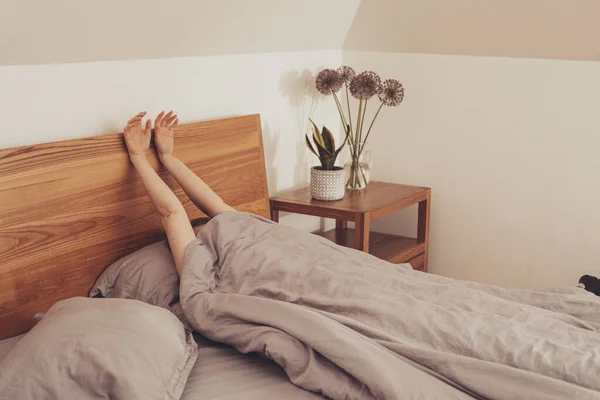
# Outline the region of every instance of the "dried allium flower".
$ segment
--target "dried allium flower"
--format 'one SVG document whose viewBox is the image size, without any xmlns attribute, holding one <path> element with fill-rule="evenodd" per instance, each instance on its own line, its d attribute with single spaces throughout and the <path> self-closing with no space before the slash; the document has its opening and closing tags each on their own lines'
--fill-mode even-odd
<svg viewBox="0 0 600 400">
<path fill-rule="evenodd" d="M 340 75 L 337 71 L 330 69 L 326 69 L 318 73 L 316 80 L 316 87 L 319 92 L 325 95 L 330 95 L 330 94 L 338 92 L 341 88 L 343 84 L 343 81 Z"/>
<path fill-rule="evenodd" d="M 392 79 L 388 79 L 383 82 L 381 91 L 378 96 L 384 105 L 392 107 L 393 106 L 397 106 L 403 101 L 404 97 L 404 89 L 402 84 L 398 80 Z"/>
<path fill-rule="evenodd" d="M 347 84 L 348 84 L 354 79 L 356 75 L 355 71 L 351 67 L 347 66 L 343 66 L 339 68 L 338 68 L 337 72 L 339 73 L 343 81 Z"/>
<path fill-rule="evenodd" d="M 380 92 L 381 88 L 381 80 L 379 76 L 374 72 L 370 71 L 366 71 L 361 73 L 354 78 L 351 82 L 349 86 L 350 91 L 352 96 L 360 100 L 367 100 Z"/>
</svg>

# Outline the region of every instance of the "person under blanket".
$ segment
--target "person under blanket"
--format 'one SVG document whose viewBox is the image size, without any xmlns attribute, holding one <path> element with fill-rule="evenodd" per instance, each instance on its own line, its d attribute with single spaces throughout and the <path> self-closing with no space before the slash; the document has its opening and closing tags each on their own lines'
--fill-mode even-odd
<svg viewBox="0 0 600 400">
<path fill-rule="evenodd" d="M 600 299 L 575 287 L 542 291 L 503 288 L 415 271 L 408 265 L 394 265 L 363 252 L 339 246 L 323 237 L 304 232 L 246 213 L 235 212 L 198 177 L 173 155 L 173 133 L 178 121 L 176 114 L 163 112 L 154 120 L 156 146 L 160 160 L 181 185 L 192 201 L 210 217 L 219 216 L 200 230 L 197 239 L 182 204 L 145 159 L 152 133 L 152 121 L 142 124 L 145 112 L 134 116 L 123 130 L 131 161 L 163 222 L 180 279 L 180 305 L 187 322 L 194 331 L 212 341 L 229 345 L 244 353 L 257 353 L 282 367 L 291 382 L 305 389 L 335 399 L 499 399 L 516 400 L 581 399 L 600 400 Z"/>
<path fill-rule="evenodd" d="M 143 185 L 155 208 L 160 215 L 167 236 L 178 274 L 181 275 L 184 252 L 187 245 L 196 238 L 196 233 L 190 222 L 185 209 L 177 197 L 151 166 L 146 157 L 146 153 L 149 149 L 152 133 L 152 120 L 147 120 L 143 128 L 142 120 L 146 116 L 146 112 L 140 112 L 128 121 L 124 129 L 124 137 L 130 160 L 139 175 Z M 160 161 L 177 181 L 194 204 L 210 218 L 234 209 L 228 205 L 199 177 L 182 162 L 173 155 L 174 143 L 174 129 L 179 121 L 177 115 L 172 111 L 166 113 L 162 111 L 154 121 L 154 129 L 155 143 Z"/>
</svg>

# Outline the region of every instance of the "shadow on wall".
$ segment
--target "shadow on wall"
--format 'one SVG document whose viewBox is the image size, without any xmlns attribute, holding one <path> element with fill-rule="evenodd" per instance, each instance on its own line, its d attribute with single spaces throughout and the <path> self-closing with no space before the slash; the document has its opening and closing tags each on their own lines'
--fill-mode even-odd
<svg viewBox="0 0 600 400">
<path fill-rule="evenodd" d="M 278 179 L 276 163 L 276 157 L 280 136 L 280 132 L 277 130 L 272 130 L 268 122 L 264 122 L 262 129 L 263 144 L 266 164 L 267 182 L 269 194 L 271 194 L 277 191 L 277 185 Z"/>
<path fill-rule="evenodd" d="M 301 71 L 290 70 L 283 73 L 279 80 L 279 90 L 283 97 L 287 100 L 290 107 L 292 116 L 291 130 L 284 143 L 280 142 L 281 131 L 272 130 L 268 123 L 264 123 L 263 130 L 265 139 L 264 144 L 266 157 L 270 161 L 267 169 L 269 186 L 274 191 L 278 190 L 278 184 L 277 166 L 280 166 L 286 162 L 277 162 L 276 156 L 285 157 L 295 152 L 296 163 L 293 169 L 292 182 L 286 188 L 298 188 L 306 185 L 309 179 L 310 167 L 310 155 L 304 144 L 304 136 L 310 125 L 309 120 L 314 114 L 322 96 L 316 89 L 314 85 L 316 73 L 307 69 Z"/>
<path fill-rule="evenodd" d="M 114 119 L 100 118 L 99 124 L 101 127 L 98 134 L 103 135 L 103 134 L 122 133 L 125 125 L 127 121 L 123 121 L 120 125 L 117 120 L 113 118 Z"/>
</svg>

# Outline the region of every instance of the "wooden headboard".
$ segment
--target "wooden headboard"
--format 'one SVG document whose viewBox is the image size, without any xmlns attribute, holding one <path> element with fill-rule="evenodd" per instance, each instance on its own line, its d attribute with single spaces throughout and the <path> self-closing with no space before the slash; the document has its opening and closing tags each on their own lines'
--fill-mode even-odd
<svg viewBox="0 0 600 400">
<path fill-rule="evenodd" d="M 0 150 L 0 339 L 26 332 L 34 325 L 34 314 L 47 311 L 56 301 L 75 296 L 86 296 L 97 278 L 107 266 L 127 254 L 164 237 L 161 222 L 129 161 L 121 133 L 67 141 Z M 175 154 L 210 185 L 227 203 L 237 209 L 269 217 L 269 202 L 259 114 L 241 117 L 186 124 L 176 127 Z M 192 221 L 205 217 L 189 200 L 174 180 L 159 163 L 154 152 L 149 157 L 151 163 L 182 201 Z"/>
</svg>

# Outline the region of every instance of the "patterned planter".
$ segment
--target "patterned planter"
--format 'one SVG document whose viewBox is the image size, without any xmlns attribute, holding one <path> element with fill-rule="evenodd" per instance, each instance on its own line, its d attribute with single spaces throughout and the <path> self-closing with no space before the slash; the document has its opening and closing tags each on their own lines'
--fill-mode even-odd
<svg viewBox="0 0 600 400">
<path fill-rule="evenodd" d="M 320 167 L 314 167 L 311 169 L 310 186 L 310 192 L 312 197 L 317 200 L 332 201 L 341 199 L 345 196 L 346 177 L 346 173 L 344 169 L 340 167 L 334 167 L 337 169 L 331 170 L 321 170 Z"/>
</svg>

